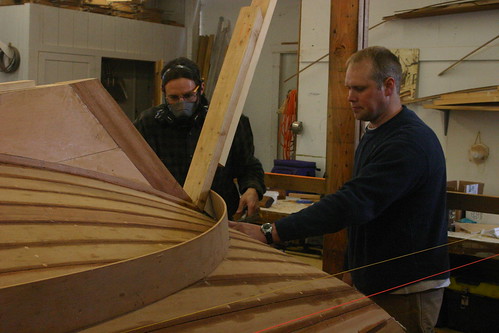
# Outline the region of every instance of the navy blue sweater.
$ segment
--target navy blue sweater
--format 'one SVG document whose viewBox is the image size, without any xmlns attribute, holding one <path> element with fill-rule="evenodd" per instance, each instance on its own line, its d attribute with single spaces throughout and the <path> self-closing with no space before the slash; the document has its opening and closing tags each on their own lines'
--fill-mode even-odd
<svg viewBox="0 0 499 333">
<path fill-rule="evenodd" d="M 447 243 L 446 192 L 446 171 L 444 155 L 436 135 L 415 113 L 405 107 L 400 113 L 376 129 L 367 131 L 356 149 L 353 178 L 335 193 L 326 196 L 316 204 L 276 222 L 276 229 L 282 241 L 335 232 L 348 227 L 347 265 L 349 269 L 361 267 Z M 366 295 L 392 288 L 447 270 L 449 265 L 446 246 L 353 271 L 352 275 L 355 286 Z M 448 277 L 448 272 L 430 277 L 430 279 L 442 279 Z"/>
</svg>

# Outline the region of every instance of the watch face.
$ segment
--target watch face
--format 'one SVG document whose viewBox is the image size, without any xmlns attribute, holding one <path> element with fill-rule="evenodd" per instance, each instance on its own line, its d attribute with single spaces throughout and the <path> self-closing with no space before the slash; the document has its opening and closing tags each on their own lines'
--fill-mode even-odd
<svg viewBox="0 0 499 333">
<path fill-rule="evenodd" d="M 266 223 L 262 225 L 262 229 L 264 232 L 268 232 L 272 230 L 272 227 L 270 223 Z"/>
</svg>

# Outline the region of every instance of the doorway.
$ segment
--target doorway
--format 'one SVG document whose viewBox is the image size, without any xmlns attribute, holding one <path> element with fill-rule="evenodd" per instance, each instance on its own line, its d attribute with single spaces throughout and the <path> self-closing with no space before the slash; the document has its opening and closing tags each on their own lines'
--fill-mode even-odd
<svg viewBox="0 0 499 333">
<path fill-rule="evenodd" d="M 101 69 L 101 81 L 105 88 L 120 106 L 129 119 L 132 121 L 143 111 L 153 106 L 154 102 L 155 62 L 109 58 L 102 58 Z"/>
</svg>

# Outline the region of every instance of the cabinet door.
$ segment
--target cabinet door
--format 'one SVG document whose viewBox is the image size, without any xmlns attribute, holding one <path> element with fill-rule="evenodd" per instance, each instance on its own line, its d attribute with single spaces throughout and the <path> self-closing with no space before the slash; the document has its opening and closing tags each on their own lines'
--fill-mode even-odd
<svg viewBox="0 0 499 333">
<path fill-rule="evenodd" d="M 90 78 L 100 78 L 100 66 L 97 60 L 100 57 L 84 55 L 44 52 L 40 52 L 38 59 L 38 67 L 37 84 L 49 84 L 58 82 Z"/>
</svg>

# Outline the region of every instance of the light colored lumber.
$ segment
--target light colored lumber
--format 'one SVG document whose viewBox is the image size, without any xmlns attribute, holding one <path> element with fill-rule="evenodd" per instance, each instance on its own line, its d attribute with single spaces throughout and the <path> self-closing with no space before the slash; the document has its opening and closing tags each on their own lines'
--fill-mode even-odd
<svg viewBox="0 0 499 333">
<path fill-rule="evenodd" d="M 233 120 L 235 109 L 255 46 L 257 35 L 262 23 L 261 10 L 257 7 L 242 7 L 222 68 L 196 148 L 184 186 L 185 191 L 198 208 L 204 210 L 208 193 L 212 183 L 215 172 L 219 162 L 230 125 Z"/>
<path fill-rule="evenodd" d="M 455 91 L 456 92 L 448 92 L 440 94 L 432 95 L 414 99 L 410 100 L 404 101 L 405 104 L 412 104 L 434 99 L 445 96 L 450 95 L 457 93 L 463 93 L 470 92 L 485 91 L 493 89 L 499 89 L 499 86 L 493 85 L 495 86 L 489 86 L 473 88 Z"/>
<path fill-rule="evenodd" d="M 463 1 L 465 2 L 459 1 L 448 1 L 441 4 L 434 4 L 416 9 L 412 9 L 389 16 L 382 17 L 386 21 L 396 19 L 407 19 L 452 14 L 498 9 L 499 7 L 499 1 L 495 0 L 483 0 Z"/>
<path fill-rule="evenodd" d="M 499 111 L 499 106 L 493 106 L 485 105 L 481 106 L 461 105 L 440 105 L 430 104 L 426 104 L 422 106 L 427 109 L 449 110 L 453 110 L 472 111 L 492 111 L 494 112 Z"/>
<path fill-rule="evenodd" d="M 262 13 L 263 19 L 262 27 L 259 32 L 256 44 L 248 68 L 247 72 L 234 113 L 233 120 L 230 125 L 230 126 L 219 163 L 221 165 L 225 165 L 231 148 L 238 124 L 238 120 L 243 112 L 243 110 L 246 100 L 253 78 L 254 73 L 265 41 L 277 0 L 252 0 L 252 6 L 259 7 Z"/>
<path fill-rule="evenodd" d="M 450 94 L 441 96 L 441 98 L 434 100 L 432 104 L 439 105 L 450 105 L 461 104 L 484 103 L 495 103 L 499 102 L 499 89 L 494 91 L 489 91 L 470 93 Z"/>
</svg>

